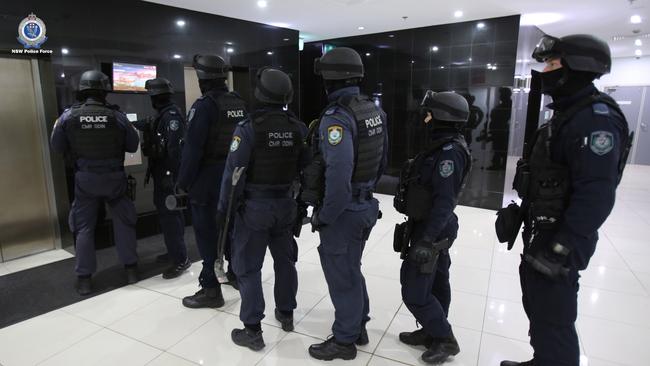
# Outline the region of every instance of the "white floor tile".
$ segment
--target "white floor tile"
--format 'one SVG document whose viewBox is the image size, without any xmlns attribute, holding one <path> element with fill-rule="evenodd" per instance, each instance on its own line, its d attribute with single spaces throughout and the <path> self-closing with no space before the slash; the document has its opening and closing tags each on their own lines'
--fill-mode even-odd
<svg viewBox="0 0 650 366">
<path fill-rule="evenodd" d="M 482 335 L 480 353 L 478 363 L 479 366 L 495 366 L 499 365 L 501 361 L 507 360 L 516 361 L 527 361 L 532 359 L 533 350 L 527 342 L 502 337 L 485 333 Z"/>
<path fill-rule="evenodd" d="M 483 331 L 495 335 L 518 340 L 525 342 L 529 340 L 528 335 L 529 323 L 524 311 L 521 303 L 512 302 L 498 299 L 488 298 L 485 320 Z"/>
<path fill-rule="evenodd" d="M 146 366 L 195 366 L 199 364 L 191 362 L 169 353 L 164 352 L 156 358 L 149 363 L 146 364 Z"/>
<path fill-rule="evenodd" d="M 583 316 L 578 319 L 578 326 L 587 355 L 606 361 L 611 361 L 620 363 L 626 365 L 646 365 L 650 356 L 650 347 L 648 347 L 648 339 L 650 339 L 650 329 L 643 327 L 637 327 L 614 322 Z"/>
<path fill-rule="evenodd" d="M 481 331 L 483 327 L 486 303 L 486 298 L 485 296 L 457 291 L 452 291 L 451 302 L 448 320 L 451 325 Z M 399 314 L 412 316 L 407 307 L 404 305 L 399 308 Z"/>
<path fill-rule="evenodd" d="M 98 366 L 112 366 L 116 365 L 131 366 L 145 365 L 159 355 L 161 351 L 150 346 L 116 333 L 107 329 L 103 329 L 71 347 L 40 364 L 44 366 L 67 366 L 71 365 Z"/>
<path fill-rule="evenodd" d="M 603 266 L 609 268 L 621 270 L 629 270 L 630 268 L 628 264 L 616 249 L 607 249 L 604 245 L 603 247 L 604 240 L 600 239 L 596 251 L 590 260 L 589 264 L 589 268 Z"/>
<path fill-rule="evenodd" d="M 522 299 L 520 280 L 518 275 L 496 272 L 492 272 L 490 280 L 488 295 L 488 297 L 521 303 Z"/>
<path fill-rule="evenodd" d="M 368 364 L 368 366 L 402 366 L 405 364 L 395 361 L 391 360 L 381 357 L 374 355 L 376 356 L 373 356 Z"/>
<path fill-rule="evenodd" d="M 105 293 L 63 308 L 61 310 L 73 315 L 83 318 L 92 322 L 103 326 L 107 326 L 160 298 L 162 294 L 138 287 L 134 286 L 126 286 L 107 293 Z"/>
<path fill-rule="evenodd" d="M 299 258 L 299 262 L 304 262 L 312 264 L 319 265 L 321 264 L 320 259 L 319 253 L 316 246 L 303 253 Z"/>
<path fill-rule="evenodd" d="M 622 258 L 632 271 L 636 272 L 645 273 L 650 273 L 650 254 L 633 253 L 625 251 L 621 251 L 620 254 Z"/>
<path fill-rule="evenodd" d="M 264 366 L 286 366 L 323 365 L 324 363 L 311 357 L 308 352 L 309 346 L 316 343 L 321 343 L 320 339 L 309 337 L 301 334 L 291 333 L 279 342 L 257 365 Z M 367 365 L 370 359 L 371 355 L 364 352 L 357 352 L 357 357 L 353 360 L 348 361 L 336 360 L 327 362 L 327 365 L 340 366 L 344 366 Z"/>
<path fill-rule="evenodd" d="M 601 266 L 587 267 L 589 268 L 581 273 L 580 283 L 586 286 L 600 288 L 607 290 L 639 295 L 648 295 L 648 294 L 637 278 L 636 278 L 630 270 L 618 270 Z"/>
<path fill-rule="evenodd" d="M 384 252 L 370 252 L 365 254 L 362 260 L 362 267 L 363 273 L 395 280 L 399 280 L 400 276 L 400 270 L 402 262 L 398 253 L 389 254 Z"/>
<path fill-rule="evenodd" d="M 507 248 L 507 244 L 497 244 L 494 250 L 494 254 L 492 266 L 492 271 L 497 272 L 505 273 L 517 276 L 519 275 L 519 265 L 521 261 L 521 250 L 518 251 L 514 248 L 508 252 Z"/>
<path fill-rule="evenodd" d="M 202 268 L 201 260 L 192 264 L 192 266 L 187 271 L 177 278 L 171 279 L 163 279 L 161 274 L 144 280 L 137 283 L 136 286 L 162 293 L 169 294 L 179 288 L 193 283 L 198 288 L 198 277 Z"/>
<path fill-rule="evenodd" d="M 423 347 L 414 347 L 406 345 L 400 342 L 398 337 L 401 332 L 415 330 L 415 319 L 411 316 L 401 314 L 397 314 L 375 352 L 376 355 L 411 365 L 417 365 L 424 364 L 420 358 L 422 354 L 426 349 Z M 476 365 L 478 357 L 479 347 L 481 334 L 480 332 L 458 327 L 454 327 L 454 333 L 460 345 L 461 351 L 454 359 L 444 364 L 446 365 Z"/>
<path fill-rule="evenodd" d="M 37 254 L 5 262 L 4 263 L 9 273 L 13 273 L 24 270 L 63 260 L 74 257 L 74 255 L 63 249 L 56 249 Z"/>
<path fill-rule="evenodd" d="M 461 266 L 481 269 L 490 270 L 492 262 L 493 251 L 491 247 L 488 249 L 477 249 L 469 247 L 456 246 L 454 245 L 449 250 L 451 258 L 453 264 Z"/>
<path fill-rule="evenodd" d="M 108 328 L 163 350 L 168 349 L 189 334 L 216 315 L 217 311 L 210 309 L 190 309 L 183 306 L 179 300 L 166 295 L 113 324 Z"/>
<path fill-rule="evenodd" d="M 647 293 L 650 294 L 650 274 L 646 273 L 641 273 L 635 272 L 634 274 L 639 280 L 642 284 L 646 290 Z"/>
<path fill-rule="evenodd" d="M 606 361 L 591 357 L 585 355 L 581 355 L 581 359 L 580 366 L 624 366 L 623 364 Z"/>
<path fill-rule="evenodd" d="M 474 248 L 478 249 L 491 250 L 495 243 L 496 236 L 493 231 L 491 232 L 487 232 L 481 231 L 473 227 L 473 222 L 465 222 L 466 227 L 461 226 L 458 233 L 458 236 L 453 245 L 456 246 Z M 478 220 L 478 218 L 474 220 L 472 221 Z"/>
<path fill-rule="evenodd" d="M 9 269 L 8 268 L 5 263 L 0 263 L 0 276 L 2 276 L 11 273 Z"/>
<path fill-rule="evenodd" d="M 73 345 L 101 329 L 99 326 L 61 311 L 57 310 L 22 322 L 5 328 L 0 329 L 0 363 L 4 366 L 15 366 L 34 365 Z"/>
<path fill-rule="evenodd" d="M 490 275 L 490 271 L 469 267 L 465 267 L 453 264 L 452 263 L 450 270 L 450 281 L 452 289 L 458 291 L 462 291 L 486 296 L 488 292 L 488 286 Z"/>
<path fill-rule="evenodd" d="M 614 247 L 619 251 L 623 251 L 631 253 L 650 254 L 650 246 L 647 245 L 647 241 L 648 229 L 638 230 L 639 229 L 633 230 L 627 227 L 617 226 L 614 232 L 605 230 L 606 235 Z"/>
<path fill-rule="evenodd" d="M 372 275 L 364 275 L 366 281 L 366 285 L 369 296 L 370 304 L 371 308 L 381 309 L 396 312 L 402 303 L 401 294 L 401 285 L 399 280 L 388 279 Z"/>
<path fill-rule="evenodd" d="M 280 329 L 272 326 L 263 326 L 263 335 L 266 346 L 263 350 L 257 352 L 235 345 L 231 339 L 231 329 L 243 327 L 236 316 L 224 312 L 219 314 L 171 348 L 168 352 L 201 365 L 208 366 L 236 365 L 240 366 L 254 365 L 258 362 L 287 334 Z"/>
<path fill-rule="evenodd" d="M 645 326 L 650 328 L 650 297 L 613 292 L 584 286 L 579 290 L 579 314 L 613 321 L 626 323 L 632 325 Z"/>
</svg>

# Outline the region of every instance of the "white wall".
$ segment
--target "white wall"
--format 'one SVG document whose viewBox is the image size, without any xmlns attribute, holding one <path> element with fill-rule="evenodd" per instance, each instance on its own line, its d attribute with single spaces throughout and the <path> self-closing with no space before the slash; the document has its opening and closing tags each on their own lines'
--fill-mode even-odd
<svg viewBox="0 0 650 366">
<path fill-rule="evenodd" d="M 650 56 L 646 56 L 639 59 L 633 57 L 625 58 L 614 58 L 612 64 L 612 70 L 610 74 L 603 76 L 600 80 L 596 80 L 596 85 L 601 91 L 604 87 L 613 86 L 650 86 Z"/>
</svg>

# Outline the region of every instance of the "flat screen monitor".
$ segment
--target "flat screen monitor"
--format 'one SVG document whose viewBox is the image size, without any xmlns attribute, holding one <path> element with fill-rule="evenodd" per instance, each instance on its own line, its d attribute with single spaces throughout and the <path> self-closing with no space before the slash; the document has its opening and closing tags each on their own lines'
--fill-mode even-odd
<svg viewBox="0 0 650 366">
<path fill-rule="evenodd" d="M 115 62 L 113 65 L 113 90 L 116 91 L 141 92 L 146 92 L 145 85 L 146 80 L 152 79 L 156 78 L 156 65 L 144 65 L 124 63 L 119 63 Z"/>
</svg>

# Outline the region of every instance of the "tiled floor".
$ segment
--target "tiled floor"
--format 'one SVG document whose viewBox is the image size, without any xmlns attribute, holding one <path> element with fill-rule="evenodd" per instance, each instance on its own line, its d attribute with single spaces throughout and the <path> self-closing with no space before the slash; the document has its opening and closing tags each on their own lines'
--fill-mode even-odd
<svg viewBox="0 0 650 366">
<path fill-rule="evenodd" d="M 227 306 L 219 310 L 190 310 L 181 306 L 180 298 L 197 290 L 198 263 L 183 277 L 169 281 L 153 278 L 90 299 L 0 330 L 0 364 L 4 366 L 25 365 L 138 365 L 169 366 L 204 365 L 314 365 L 320 363 L 308 358 L 307 346 L 329 336 L 333 312 L 316 250 L 318 237 L 305 229 L 300 240 L 298 308 L 296 312 L 296 332 L 284 333 L 273 318 L 273 272 L 269 255 L 263 273 L 267 317 L 263 323 L 266 348 L 258 353 L 240 348 L 230 342 L 230 329 L 239 326 L 239 294 L 228 287 L 223 288 Z M 650 178 L 650 167 L 629 167 L 619 190 L 617 205 L 611 217 L 602 229 L 599 246 L 589 269 L 582 274 L 578 326 L 581 341 L 583 366 L 648 365 L 650 357 L 650 248 L 646 239 L 650 233 L 650 191 L 646 183 Z M 493 229 L 494 212 L 466 207 L 458 207 L 461 231 L 453 249 L 452 282 L 453 294 L 450 318 L 463 351 L 448 365 L 496 365 L 504 358 L 524 360 L 532 355 L 527 340 L 527 321 L 522 309 L 517 271 L 520 242 L 511 253 L 497 243 Z M 356 360 L 349 362 L 331 362 L 327 365 L 362 365 L 381 366 L 418 365 L 422 350 L 401 345 L 397 339 L 398 332 L 414 329 L 416 322 L 400 302 L 399 268 L 400 260 L 391 248 L 393 224 L 402 218 L 391 209 L 392 197 L 380 196 L 384 217 L 375 228 L 367 245 L 363 263 L 371 301 L 370 344 L 361 348 Z"/>
</svg>

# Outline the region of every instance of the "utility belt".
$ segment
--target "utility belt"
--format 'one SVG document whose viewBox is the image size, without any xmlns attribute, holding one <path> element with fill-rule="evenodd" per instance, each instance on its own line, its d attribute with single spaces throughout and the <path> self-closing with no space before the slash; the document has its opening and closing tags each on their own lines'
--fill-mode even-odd
<svg viewBox="0 0 650 366">
<path fill-rule="evenodd" d="M 393 247 L 394 251 L 400 254 L 400 258 L 407 261 L 410 250 L 414 247 L 411 244 L 411 237 L 413 226 L 413 222 L 410 220 L 395 225 Z M 452 242 L 449 238 L 445 238 L 431 244 L 436 254 L 432 261 L 422 264 L 420 268 L 420 273 L 425 274 L 433 273 L 440 252 L 447 250 L 451 247 Z"/>
<path fill-rule="evenodd" d="M 246 190 L 244 193 L 244 199 L 276 199 L 289 198 L 293 198 L 292 190 L 263 190 L 259 191 Z"/>
<path fill-rule="evenodd" d="M 353 188 L 352 198 L 358 202 L 360 203 L 371 200 L 375 197 L 372 191 L 368 190 L 356 190 L 356 192 Z"/>
</svg>

